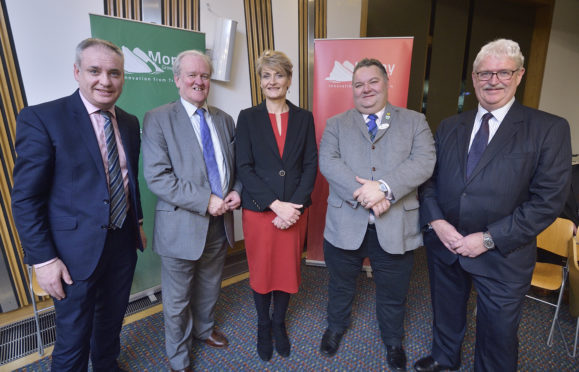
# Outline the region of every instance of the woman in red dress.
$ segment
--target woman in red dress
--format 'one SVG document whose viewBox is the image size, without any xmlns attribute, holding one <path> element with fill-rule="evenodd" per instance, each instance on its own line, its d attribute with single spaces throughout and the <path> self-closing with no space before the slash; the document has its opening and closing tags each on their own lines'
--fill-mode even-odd
<svg viewBox="0 0 579 372">
<path fill-rule="evenodd" d="M 236 147 L 237 177 L 242 181 L 242 220 L 250 277 L 250 285 L 253 291 L 258 318 L 257 351 L 261 359 L 269 361 L 273 352 L 272 332 L 277 352 L 284 357 L 290 356 L 291 345 L 286 332 L 285 317 L 291 293 L 297 293 L 300 282 L 300 262 L 305 240 L 307 224 L 307 208 L 311 203 L 310 195 L 313 189 L 317 170 L 317 150 L 313 114 L 294 105 L 286 99 L 292 76 L 292 63 L 284 53 L 276 51 L 265 51 L 257 61 L 257 71 L 265 101 L 258 105 L 241 111 L 237 122 Z M 270 317 L 270 306 L 273 297 L 273 311 Z"/>
</svg>

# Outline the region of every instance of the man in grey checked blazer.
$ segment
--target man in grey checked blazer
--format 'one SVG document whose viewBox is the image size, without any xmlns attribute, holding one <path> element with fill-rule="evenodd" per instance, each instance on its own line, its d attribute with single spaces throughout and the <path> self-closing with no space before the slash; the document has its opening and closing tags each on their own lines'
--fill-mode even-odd
<svg viewBox="0 0 579 372">
<path fill-rule="evenodd" d="M 328 327 L 323 336 L 320 350 L 323 355 L 332 356 L 337 352 L 342 336 L 348 327 L 357 279 L 365 257 L 370 257 L 376 288 L 376 310 L 382 339 L 386 347 L 388 364 L 392 370 L 406 370 L 406 357 L 402 344 L 405 303 L 413 260 L 413 250 L 422 245 L 419 225 L 417 188 L 431 176 L 435 162 L 435 149 L 432 135 L 424 115 L 388 104 L 388 76 L 381 62 L 374 59 L 362 59 L 354 69 L 352 84 L 355 108 L 329 119 L 320 144 L 320 170 L 330 184 L 324 238 L 324 256 L 330 275 L 329 286 Z"/>
</svg>

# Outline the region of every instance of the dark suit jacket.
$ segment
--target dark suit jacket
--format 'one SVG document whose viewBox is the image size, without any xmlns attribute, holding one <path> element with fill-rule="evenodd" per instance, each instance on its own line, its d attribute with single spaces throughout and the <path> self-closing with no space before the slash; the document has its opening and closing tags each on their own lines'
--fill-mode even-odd
<svg viewBox="0 0 579 372">
<path fill-rule="evenodd" d="M 92 274 L 102 254 L 108 230 L 102 226 L 109 224 L 109 191 L 103 162 L 96 137 L 88 114 L 77 90 L 72 96 L 22 109 L 17 119 L 16 147 L 17 157 L 14 169 L 14 185 L 12 193 L 12 207 L 15 221 L 25 254 L 25 262 L 30 265 L 44 262 L 58 256 L 66 265 L 73 279 L 84 280 Z M 128 213 L 127 222 L 135 225 L 134 231 L 138 231 L 138 219 L 142 218 L 139 189 L 137 180 L 140 145 L 139 123 L 137 118 L 116 107 L 116 117 L 126 156 L 129 175 L 130 208 L 134 213 Z M 143 249 L 138 232 L 134 242 L 138 248 Z"/>
<path fill-rule="evenodd" d="M 507 114 L 468 181 L 465 175 L 467 152 L 476 111 L 471 111 L 448 118 L 442 122 L 435 136 L 437 152 L 437 163 L 432 177 L 423 187 L 421 195 L 421 226 L 437 219 L 445 219 L 463 235 L 488 230 L 493 238 L 496 248 L 475 258 L 469 258 L 453 254 L 444 247 L 433 231 L 425 233 L 424 242 L 430 253 L 450 264 L 458 259 L 465 270 L 472 273 L 506 281 L 529 282 L 535 262 L 536 252 L 536 236 L 560 214 L 567 196 L 571 171 L 571 151 L 569 126 L 565 119 L 527 107 L 515 102 Z"/>
<path fill-rule="evenodd" d="M 283 156 L 280 156 L 273 130 L 266 106 L 265 101 L 258 105 L 241 111 L 238 118 L 236 133 L 236 160 L 238 176 L 243 186 L 241 198 L 243 208 L 259 212 L 269 209 L 268 206 L 277 199 L 281 201 L 303 204 L 304 208 L 308 207 L 311 203 L 310 195 L 313 189 L 317 171 L 317 149 L 313 116 L 311 112 L 300 108 L 287 101 L 289 108 L 288 126 Z"/>
</svg>

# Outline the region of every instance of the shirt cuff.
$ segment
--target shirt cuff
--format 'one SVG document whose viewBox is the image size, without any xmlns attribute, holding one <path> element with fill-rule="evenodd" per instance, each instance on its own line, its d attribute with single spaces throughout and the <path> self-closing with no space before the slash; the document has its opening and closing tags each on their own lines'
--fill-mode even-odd
<svg viewBox="0 0 579 372">
<path fill-rule="evenodd" d="M 389 186 L 384 180 L 381 179 L 377 181 L 379 182 L 385 186 L 387 190 L 386 195 L 386 199 L 391 201 L 394 200 L 394 197 L 391 190 Z"/>
<path fill-rule="evenodd" d="M 48 261 L 42 262 L 44 263 L 34 264 L 33 266 L 35 269 L 40 268 L 44 266 L 48 265 L 54 262 L 59 258 L 56 257 Z"/>
</svg>

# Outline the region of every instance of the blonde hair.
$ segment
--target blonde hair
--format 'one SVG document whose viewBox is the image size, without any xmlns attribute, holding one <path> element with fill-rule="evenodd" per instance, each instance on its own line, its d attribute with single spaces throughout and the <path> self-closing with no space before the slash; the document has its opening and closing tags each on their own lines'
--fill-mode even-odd
<svg viewBox="0 0 579 372">
<path fill-rule="evenodd" d="M 277 71 L 282 71 L 289 77 L 293 76 L 292 75 L 293 64 L 286 54 L 282 52 L 273 50 L 265 50 L 258 59 L 256 65 L 256 71 L 259 76 L 261 76 L 261 73 L 264 67 L 267 67 Z"/>
</svg>

